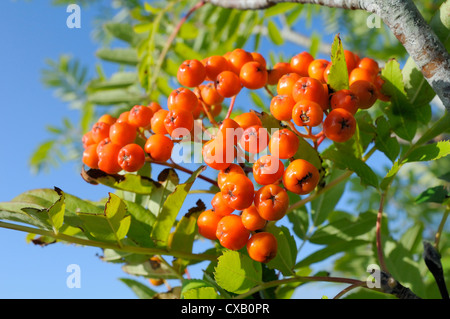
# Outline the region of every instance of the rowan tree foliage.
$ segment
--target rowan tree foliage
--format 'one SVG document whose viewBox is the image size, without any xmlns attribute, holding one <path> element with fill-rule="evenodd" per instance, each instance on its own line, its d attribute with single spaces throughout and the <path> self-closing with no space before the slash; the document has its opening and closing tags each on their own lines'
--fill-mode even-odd
<svg viewBox="0 0 450 319">
<path fill-rule="evenodd" d="M 64 119 L 61 128 L 49 127 L 55 138 L 38 145 L 29 165 L 36 170 L 51 169 L 55 161 L 76 161 L 87 186 L 107 185 L 112 190 L 97 202 L 87 201 L 56 187 L 30 190 L 0 205 L 0 226 L 33 234 L 41 245 L 57 242 L 101 247 L 104 261 L 122 264 L 125 273 L 149 279 L 148 286 L 137 280 L 122 279 L 141 298 L 291 298 L 297 289 L 306 289 L 317 282 L 332 282 L 343 287 L 337 298 L 448 298 L 447 288 L 450 278 L 449 211 L 450 152 L 448 103 L 450 28 L 450 1 L 404 1 L 405 11 L 388 12 L 395 1 L 366 2 L 364 8 L 349 8 L 337 1 L 332 5 L 324 1 L 154 1 L 114 0 L 115 14 L 104 18 L 96 30 L 98 65 L 83 67 L 83 61 L 67 55 L 47 62 L 42 78 L 44 84 L 55 91 L 64 105 L 79 110 L 80 122 Z M 238 95 L 225 96 L 215 109 L 201 108 L 204 127 L 218 127 L 226 119 L 235 119 L 242 114 L 254 114 L 265 130 L 290 130 L 299 140 L 298 151 L 282 159 L 283 170 L 297 161 L 308 161 L 315 171 L 304 176 L 318 175 L 313 188 L 303 193 L 290 186 L 286 177 L 280 185 L 287 201 L 282 215 L 255 228 L 270 248 L 263 257 L 241 245 L 235 246 L 201 232 L 198 221 L 202 213 L 213 208 L 213 199 L 223 188 L 219 169 L 192 154 L 182 154 L 183 163 L 165 159 L 161 145 L 177 148 L 187 144 L 192 150 L 197 141 L 170 142 L 158 140 L 156 150 L 147 145 L 146 130 L 138 131 L 136 144 L 159 160 L 143 160 L 139 167 L 128 172 L 121 165 L 116 171 L 83 165 L 84 137 L 104 114 L 117 118 L 137 105 L 159 104 L 165 110 L 174 90 L 183 86 L 178 75 L 180 67 L 187 60 L 201 61 L 211 56 L 224 56 L 238 48 L 261 54 L 269 72 L 301 52 L 308 52 L 315 60 L 324 59 L 332 63 L 326 83 L 326 107 L 319 109 L 320 119 L 314 129 L 306 125 L 307 131 L 303 131 L 301 122 L 306 113 L 298 113 L 294 124 L 271 108 L 279 80 L 251 89 L 240 86 Z M 329 98 L 351 88 L 344 50 L 376 61 L 379 67 L 376 72 L 383 84 L 373 105 L 350 112 L 355 124 L 350 135 L 343 140 L 334 139 L 322 118 L 332 118 Z M 268 177 L 256 174 L 248 152 L 241 171 L 258 190 Z M 422 27 L 427 41 L 429 33 L 436 46 L 416 48 L 412 45 L 409 30 Z M 404 22 L 402 33 L 390 23 L 395 15 Z M 420 14 L 423 26 L 415 19 L 408 19 L 408 14 Z M 201 269 L 199 277 L 191 278 L 190 269 Z M 165 293 L 155 286 L 170 282 Z M 277 241 L 277 251 L 273 254 L 272 236 Z M 246 208 L 236 204 L 236 216 Z M 314 245 L 315 251 L 305 252 L 306 245 Z M 326 270 L 316 266 L 326 262 L 330 265 Z M 71 1 L 55 1 L 55 5 L 66 5 Z M 425 62 L 417 58 L 422 54 L 430 58 Z M 234 186 L 243 181 L 232 181 L 223 181 Z M 95 1 L 80 4 L 97 5 Z"/>
</svg>

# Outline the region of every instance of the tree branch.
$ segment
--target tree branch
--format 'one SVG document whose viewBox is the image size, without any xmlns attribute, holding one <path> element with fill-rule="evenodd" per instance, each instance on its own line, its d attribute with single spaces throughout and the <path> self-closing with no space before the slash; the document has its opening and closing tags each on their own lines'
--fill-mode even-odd
<svg viewBox="0 0 450 319">
<path fill-rule="evenodd" d="M 378 15 L 390 29 L 405 48 L 416 64 L 447 110 L 450 111 L 450 55 L 447 51 L 442 43 L 424 19 L 412 1 L 413 0 L 293 0 L 206 0 L 211 4 L 223 7 L 244 10 L 254 10 L 265 9 L 282 2 L 289 2 L 307 4 L 315 4 L 334 8 L 338 8 L 354 10 L 363 10 Z"/>
</svg>

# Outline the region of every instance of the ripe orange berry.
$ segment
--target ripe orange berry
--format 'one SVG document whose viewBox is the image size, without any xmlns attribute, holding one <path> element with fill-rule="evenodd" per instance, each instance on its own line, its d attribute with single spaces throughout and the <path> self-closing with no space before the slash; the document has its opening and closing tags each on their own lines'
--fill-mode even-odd
<svg viewBox="0 0 450 319">
<path fill-rule="evenodd" d="M 258 184 L 263 185 L 274 184 L 282 178 L 284 171 L 284 166 L 280 159 L 272 155 L 264 155 L 256 160 L 256 161 L 253 165 L 253 176 L 255 180 Z"/>
<path fill-rule="evenodd" d="M 136 137 L 137 130 L 135 126 L 126 122 L 120 122 L 116 121 L 110 128 L 109 134 L 110 140 L 111 138 L 112 143 L 119 145 L 121 147 L 134 142 Z"/>
<path fill-rule="evenodd" d="M 331 96 L 330 103 L 332 109 L 341 108 L 345 109 L 351 113 L 354 114 L 356 113 L 360 105 L 360 101 L 358 96 L 355 93 L 350 90 L 346 89 L 343 89 L 336 92 Z"/>
<path fill-rule="evenodd" d="M 267 131 L 264 127 L 257 125 L 253 125 L 244 130 L 243 134 L 240 140 L 240 144 L 243 149 L 248 152 L 254 154 L 259 153 L 264 150 L 267 146 L 269 141 L 269 136 Z"/>
<path fill-rule="evenodd" d="M 103 115 L 99 118 L 97 122 L 104 122 L 110 125 L 114 124 L 117 119 L 117 118 L 114 117 L 108 114 L 105 114 Z"/>
<path fill-rule="evenodd" d="M 255 90 L 263 87 L 267 84 L 268 74 L 266 68 L 262 66 L 259 62 L 252 61 L 246 63 L 241 67 L 239 75 L 240 80 L 243 86 L 249 89 Z"/>
<path fill-rule="evenodd" d="M 277 95 L 272 98 L 270 106 L 270 111 L 273 116 L 277 119 L 281 121 L 290 121 L 292 118 L 292 110 L 295 104 L 295 102 L 291 95 Z"/>
<path fill-rule="evenodd" d="M 350 74 L 352 70 L 356 67 L 357 67 L 357 61 L 355 55 L 352 51 L 348 50 L 344 50 L 344 55 L 347 67 L 348 74 Z"/>
<path fill-rule="evenodd" d="M 232 145 L 237 145 L 237 143 L 241 138 L 244 130 L 241 127 L 235 120 L 228 118 L 223 120 L 220 124 L 219 129 L 216 135 L 216 139 L 220 139 L 225 143 L 234 144 Z"/>
<path fill-rule="evenodd" d="M 300 53 L 299 53 L 291 58 L 290 63 L 290 65 L 293 71 L 303 77 L 305 77 L 309 76 L 308 74 L 308 70 L 310 63 L 314 61 L 314 58 L 309 52 L 305 51 Z"/>
<path fill-rule="evenodd" d="M 371 107 L 376 101 L 378 97 L 376 86 L 371 82 L 366 81 L 362 80 L 351 83 L 349 90 L 355 94 L 358 98 L 359 102 L 359 108 L 363 109 L 367 109 Z"/>
<path fill-rule="evenodd" d="M 277 62 L 273 67 L 273 68 L 268 70 L 268 79 L 267 84 L 270 85 L 277 85 L 278 82 L 282 76 L 288 73 L 295 73 L 291 67 L 290 63 L 286 62 Z"/>
<path fill-rule="evenodd" d="M 262 187 L 256 192 L 254 200 L 254 204 L 258 211 L 260 216 L 264 219 L 271 221 L 279 220 L 284 217 L 287 211 L 289 204 L 289 197 L 285 189 L 278 185 L 274 184 L 270 184 Z"/>
<path fill-rule="evenodd" d="M 243 226 L 240 216 L 239 216 L 233 214 L 222 217 L 217 226 L 216 236 L 222 246 L 231 250 L 238 250 L 246 246 L 248 240 L 250 236 L 250 231 Z"/>
<path fill-rule="evenodd" d="M 267 64 L 267 62 L 263 55 L 257 52 L 252 52 L 250 53 L 252 56 L 254 61 L 258 62 L 260 63 L 262 67 L 266 68 Z"/>
<path fill-rule="evenodd" d="M 380 70 L 378 62 L 377 63 L 374 59 L 367 57 L 365 57 L 359 60 L 358 67 L 361 68 L 366 69 L 376 76 L 379 72 Z"/>
<path fill-rule="evenodd" d="M 366 69 L 357 67 L 352 70 L 349 76 L 349 83 L 350 87 L 354 82 L 361 80 L 362 80 L 374 83 L 375 78 L 377 76 L 370 71 Z"/>
<path fill-rule="evenodd" d="M 146 107 L 149 107 L 153 112 L 154 115 L 158 110 L 162 109 L 161 105 L 158 103 L 153 101 Z"/>
<path fill-rule="evenodd" d="M 234 212 L 235 209 L 234 209 L 229 206 L 228 205 L 221 192 L 217 192 L 219 193 L 216 193 L 211 201 L 211 204 L 215 213 L 221 216 L 225 216 L 230 214 Z"/>
<path fill-rule="evenodd" d="M 85 148 L 82 155 L 82 162 L 90 168 L 95 169 L 99 168 L 98 167 L 98 160 L 99 160 L 97 152 L 97 144 L 91 144 Z"/>
<path fill-rule="evenodd" d="M 187 60 L 182 63 L 179 68 L 177 74 L 177 78 L 180 84 L 187 87 L 195 87 L 201 84 L 205 80 L 206 76 L 206 71 L 204 65 L 199 61 L 195 59 L 190 59 L 192 60 Z"/>
<path fill-rule="evenodd" d="M 254 187 L 253 183 L 247 176 L 240 174 L 229 174 L 225 180 L 222 185 L 221 192 L 228 205 L 236 210 L 242 210 L 252 205 L 254 197 Z"/>
<path fill-rule="evenodd" d="M 264 228 L 267 222 L 267 220 L 263 219 L 259 214 L 255 206 L 253 205 L 243 210 L 241 214 L 241 219 L 243 224 L 245 228 L 251 231 L 255 231 Z"/>
<path fill-rule="evenodd" d="M 324 89 L 324 85 L 318 80 L 311 77 L 302 77 L 293 85 L 292 92 L 292 96 L 294 101 L 298 102 L 302 100 L 307 100 L 315 102 L 322 106 L 323 109 L 326 103 L 327 95 Z"/>
<path fill-rule="evenodd" d="M 203 102 L 209 106 L 213 106 L 218 105 L 222 103 L 224 99 L 224 97 L 218 93 L 216 88 L 213 82 L 209 82 L 208 84 L 200 86 L 200 95 Z M 214 114 L 213 117 L 218 115 L 219 114 Z"/>
<path fill-rule="evenodd" d="M 169 110 L 178 109 L 182 109 L 186 111 L 190 112 L 194 111 L 198 104 L 198 97 L 194 92 L 187 88 L 179 88 L 172 91 L 168 98 L 167 102 L 167 106 Z"/>
<path fill-rule="evenodd" d="M 98 122 L 93 125 L 93 126 L 91 130 L 91 136 L 94 142 L 94 143 L 98 143 L 102 140 L 107 137 L 109 137 L 111 125 L 105 122 Z"/>
<path fill-rule="evenodd" d="M 260 118 L 253 112 L 245 112 L 234 117 L 234 121 L 244 130 L 251 126 L 257 125 L 262 126 L 262 123 Z"/>
<path fill-rule="evenodd" d="M 132 142 L 131 144 L 128 144 L 121 148 L 118 154 L 118 162 L 122 169 L 128 172 L 136 172 L 144 166 L 145 162 L 145 153 L 141 146 Z"/>
<path fill-rule="evenodd" d="M 320 176 L 318 171 L 316 167 L 307 161 L 302 159 L 297 159 L 292 161 L 285 170 L 283 177 L 283 184 L 287 190 L 300 195 L 304 195 L 309 193 L 314 190 L 317 185 L 319 181 Z"/>
<path fill-rule="evenodd" d="M 308 69 L 308 76 L 316 79 L 323 83 L 325 83 L 324 74 L 326 68 L 330 62 L 324 59 L 316 59 L 310 63 Z"/>
<path fill-rule="evenodd" d="M 230 69 L 228 60 L 225 57 L 217 55 L 213 55 L 205 59 L 204 62 L 206 73 L 207 79 L 211 81 L 215 81 L 218 75 L 219 74 L 224 71 L 229 71 Z"/>
<path fill-rule="evenodd" d="M 277 85 L 277 94 L 280 95 L 287 95 L 292 96 L 292 92 L 294 84 L 302 77 L 296 73 L 287 73 L 280 78 Z"/>
<path fill-rule="evenodd" d="M 274 235 L 268 232 L 260 232 L 252 235 L 248 241 L 246 247 L 247 247 L 247 251 L 249 255 L 253 260 L 263 263 L 267 263 L 272 260 L 276 256 L 278 248 L 277 240 Z"/>
<path fill-rule="evenodd" d="M 183 109 L 173 109 L 168 112 L 166 117 L 164 120 L 164 124 L 167 131 L 171 137 L 176 138 L 182 137 L 190 134 L 193 129 L 194 125 L 194 120 L 192 112 L 187 111 Z"/>
<path fill-rule="evenodd" d="M 118 156 L 121 149 L 121 146 L 113 143 L 109 143 L 104 146 L 101 151 L 98 155 L 99 159 L 98 164 L 98 168 L 104 172 L 108 174 L 116 174 L 122 170 L 122 168 L 119 164 L 118 160 Z"/>
<path fill-rule="evenodd" d="M 231 163 L 228 167 L 222 170 L 218 173 L 217 180 L 218 187 L 221 189 L 225 180 L 229 175 L 234 174 L 240 174 L 245 175 L 245 173 L 243 169 L 240 165 L 233 163 Z"/>
<path fill-rule="evenodd" d="M 353 115 L 348 111 L 344 109 L 339 108 L 331 111 L 327 116 L 323 124 L 323 131 L 326 137 L 335 142 L 344 142 L 350 139 L 354 135 L 356 128 L 356 121 Z"/>
<path fill-rule="evenodd" d="M 227 168 L 234 160 L 236 155 L 234 145 L 227 143 L 223 143 L 223 141 L 219 139 L 212 139 L 203 145 L 202 150 L 203 161 L 210 167 L 216 170 L 223 170 Z"/>
<path fill-rule="evenodd" d="M 281 129 L 274 132 L 271 137 L 269 143 L 269 150 L 271 154 L 281 159 L 286 159 L 290 158 L 295 155 L 298 149 L 299 145 L 299 139 L 295 133 L 288 129 Z"/>
<path fill-rule="evenodd" d="M 238 94 L 242 88 L 242 85 L 240 81 L 239 76 L 235 73 L 231 71 L 224 71 L 220 73 L 216 78 L 215 85 L 217 92 L 222 96 L 226 98 L 232 97 Z"/>
<path fill-rule="evenodd" d="M 218 224 L 222 218 L 223 217 L 217 214 L 211 209 L 208 210 L 206 210 L 200 214 L 197 220 L 198 230 L 199 234 L 208 239 L 212 240 L 216 240 L 217 238 L 216 233 Z"/>
<path fill-rule="evenodd" d="M 170 159 L 171 157 L 174 144 L 170 138 L 165 135 L 161 134 L 154 134 L 149 136 L 145 143 L 144 148 L 145 152 L 149 154 L 150 158 L 155 161 L 164 162 Z"/>
<path fill-rule="evenodd" d="M 151 124 L 151 119 L 153 115 L 153 111 L 148 107 L 143 105 L 135 105 L 130 111 L 128 115 L 128 123 L 136 127 L 148 128 Z"/>
<path fill-rule="evenodd" d="M 169 112 L 168 110 L 161 109 L 157 111 L 156 111 L 152 117 L 151 122 L 151 127 L 152 131 L 156 134 L 168 134 L 167 130 L 166 130 L 164 122 L 166 117 Z"/>
<path fill-rule="evenodd" d="M 96 144 L 93 138 L 93 134 L 91 129 L 90 131 L 86 132 L 82 137 L 82 142 L 83 148 L 87 148 L 89 145 Z"/>
<path fill-rule="evenodd" d="M 323 119 L 323 111 L 320 105 L 313 101 L 305 100 L 301 100 L 295 104 L 292 111 L 292 119 L 294 123 L 300 126 L 308 126 L 312 127 L 317 126 L 321 124 Z"/>
<path fill-rule="evenodd" d="M 231 53 L 228 55 L 228 59 L 229 65 L 231 71 L 238 75 L 240 74 L 240 71 L 244 64 L 253 61 L 253 57 L 250 52 L 248 52 L 240 48 L 237 48 L 230 52 Z"/>
<path fill-rule="evenodd" d="M 122 112 L 117 119 L 116 122 L 125 122 L 129 123 L 129 121 L 128 120 L 130 111 L 124 111 L 126 112 Z"/>
</svg>

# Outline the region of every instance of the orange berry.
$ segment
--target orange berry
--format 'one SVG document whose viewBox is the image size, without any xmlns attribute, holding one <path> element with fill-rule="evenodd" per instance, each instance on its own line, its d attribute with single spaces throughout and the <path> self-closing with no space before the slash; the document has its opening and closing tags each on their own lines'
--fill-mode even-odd
<svg viewBox="0 0 450 319">
<path fill-rule="evenodd" d="M 249 127 L 252 126 L 257 125 L 262 126 L 262 123 L 259 117 L 253 112 L 245 112 L 234 117 L 234 121 L 244 130 Z"/>
<path fill-rule="evenodd" d="M 367 109 L 371 107 L 376 101 L 378 97 L 378 92 L 376 86 L 371 82 L 363 80 L 358 80 L 351 84 L 349 89 L 354 95 L 358 97 L 359 108 L 363 109 Z M 356 113 L 350 112 L 354 115 Z"/>
<path fill-rule="evenodd" d="M 231 71 L 224 71 L 219 73 L 216 79 L 215 84 L 216 89 L 218 93 L 222 96 L 226 98 L 232 97 L 238 94 L 242 88 L 242 85 L 240 81 L 239 76 L 235 73 Z"/>
<path fill-rule="evenodd" d="M 180 84 L 187 87 L 195 87 L 199 85 L 204 81 L 206 77 L 206 73 L 205 66 L 199 61 L 195 59 L 190 59 L 192 60 L 187 60 L 182 63 L 179 68 L 177 74 L 177 78 Z"/>
<path fill-rule="evenodd" d="M 277 256 L 278 244 L 276 239 L 274 235 L 268 232 L 260 232 L 252 235 L 248 241 L 246 245 L 249 256 L 254 260 L 263 263 L 267 263 Z"/>
<path fill-rule="evenodd" d="M 314 61 L 314 58 L 309 52 L 306 51 L 299 53 L 291 58 L 290 63 L 290 65 L 293 71 L 303 77 L 307 77 L 308 75 L 308 69 L 311 62 Z"/>
<path fill-rule="evenodd" d="M 222 185 L 221 192 L 228 205 L 236 210 L 242 210 L 247 208 L 252 205 L 254 197 L 254 187 L 253 183 L 247 176 L 240 174 L 230 174 L 225 180 Z"/>
<path fill-rule="evenodd" d="M 216 240 L 217 238 L 216 233 L 218 224 L 222 218 L 223 217 L 217 214 L 212 210 L 211 209 L 207 210 L 206 210 L 200 214 L 197 220 L 198 230 L 199 234 L 208 239 L 212 240 Z"/>
<path fill-rule="evenodd" d="M 118 145 L 121 146 L 121 147 L 134 142 L 136 137 L 137 130 L 135 126 L 126 122 L 116 122 L 110 127 L 109 136 L 112 142 L 113 143 Z"/>
<path fill-rule="evenodd" d="M 262 66 L 259 62 L 253 61 L 244 64 L 241 68 L 239 77 L 242 84 L 246 88 L 255 90 L 263 87 L 267 84 L 268 74 L 266 68 Z"/>
<path fill-rule="evenodd" d="M 238 75 L 240 74 L 240 71 L 243 65 L 249 62 L 253 61 L 253 57 L 250 52 L 248 52 L 240 48 L 237 48 L 232 51 L 231 52 L 228 57 L 229 66 L 231 71 Z"/>
<path fill-rule="evenodd" d="M 263 185 L 274 184 L 282 178 L 284 171 L 284 166 L 280 159 L 272 155 L 264 155 L 258 159 L 253 165 L 253 176 L 255 180 L 258 184 Z"/>
<path fill-rule="evenodd" d="M 292 119 L 294 123 L 300 126 L 308 126 L 313 127 L 317 126 L 321 124 L 323 119 L 323 111 L 320 105 L 313 101 L 305 100 L 301 100 L 295 104 L 292 111 Z"/>
<path fill-rule="evenodd" d="M 254 154 L 259 153 L 265 149 L 268 145 L 269 137 L 267 130 L 263 127 L 258 125 L 253 125 L 244 130 L 243 134 L 240 140 L 240 144 L 243 149 L 248 152 Z"/>
<path fill-rule="evenodd" d="M 301 77 L 301 76 L 296 73 L 287 73 L 280 78 L 277 85 L 277 94 L 280 95 L 287 95 L 292 97 L 292 92 L 294 85 Z"/>
<path fill-rule="evenodd" d="M 275 184 L 270 184 L 262 187 L 256 192 L 254 200 L 254 204 L 258 211 L 260 216 L 265 220 L 274 221 L 282 219 L 285 215 L 287 211 L 289 204 L 289 197 L 286 191 L 283 187 Z"/>
<path fill-rule="evenodd" d="M 302 159 L 297 159 L 292 161 L 285 170 L 283 177 L 283 184 L 287 190 L 300 195 L 304 195 L 309 193 L 314 190 L 317 185 L 319 181 L 320 176 L 318 171 L 316 167 L 307 161 Z"/>
<path fill-rule="evenodd" d="M 99 160 L 97 152 L 97 144 L 91 144 L 84 149 L 82 156 L 82 162 L 90 168 L 95 169 L 99 168 L 98 167 L 98 160 Z"/>
<path fill-rule="evenodd" d="M 164 162 L 170 159 L 171 157 L 174 144 L 170 138 L 165 135 L 161 134 L 152 134 L 146 141 L 144 148 L 145 152 L 149 154 L 150 158 L 155 161 Z"/>
<path fill-rule="evenodd" d="M 229 175 L 234 174 L 240 174 L 245 175 L 245 173 L 243 169 L 240 165 L 233 163 L 231 163 L 228 167 L 222 170 L 218 173 L 217 179 L 218 187 L 221 189 L 225 180 Z"/>
<path fill-rule="evenodd" d="M 255 231 L 264 228 L 267 222 L 267 220 L 263 219 L 259 214 L 255 206 L 253 205 L 243 210 L 241 214 L 241 219 L 243 224 L 245 228 L 251 231 Z"/>
<path fill-rule="evenodd" d="M 143 105 L 135 105 L 130 111 L 128 115 L 128 123 L 136 127 L 148 128 L 151 124 L 151 119 L 153 115 L 153 111 L 148 107 Z"/>
<path fill-rule="evenodd" d="M 189 135 L 193 129 L 194 125 L 194 120 L 192 112 L 187 111 L 183 109 L 173 109 L 168 112 L 164 120 L 164 124 L 167 131 L 172 138 L 177 138 Z"/>
<path fill-rule="evenodd" d="M 250 236 L 250 231 L 243 226 L 241 218 L 236 215 L 233 214 L 222 217 L 217 226 L 216 236 L 222 246 L 231 250 L 238 250 L 246 246 L 248 240 Z"/>
<path fill-rule="evenodd" d="M 274 132 L 271 137 L 269 143 L 269 150 L 271 154 L 281 159 L 286 159 L 290 158 L 295 155 L 298 149 L 299 145 L 299 139 L 295 133 L 288 129 L 281 129 Z"/>
<path fill-rule="evenodd" d="M 225 216 L 230 214 L 234 212 L 235 209 L 229 207 L 221 192 L 217 192 L 219 193 L 216 193 L 211 201 L 211 204 L 215 213 L 221 216 Z"/>
<path fill-rule="evenodd" d="M 270 105 L 270 113 L 277 119 L 281 121 L 290 121 L 292 118 L 292 110 L 295 104 L 295 102 L 293 98 L 289 95 L 277 95 L 272 98 Z"/>
<path fill-rule="evenodd" d="M 324 59 L 316 59 L 310 63 L 308 67 L 308 76 L 316 79 L 323 83 L 325 83 L 324 74 L 326 68 L 330 62 Z"/>
<path fill-rule="evenodd" d="M 168 134 L 167 130 L 166 130 L 164 122 L 166 117 L 169 112 L 168 110 L 161 109 L 157 111 L 156 111 L 153 116 L 151 120 L 151 127 L 152 131 L 156 134 Z"/>
<path fill-rule="evenodd" d="M 345 109 L 351 113 L 354 114 L 356 113 L 360 105 L 360 101 L 358 96 L 355 93 L 350 90 L 344 89 L 343 89 L 336 92 L 331 96 L 330 103 L 332 109 L 341 108 Z"/>
<path fill-rule="evenodd" d="M 179 88 L 174 90 L 173 90 L 169 96 L 167 101 L 167 105 L 169 110 L 178 109 L 182 109 L 186 111 L 190 112 L 194 111 L 198 104 L 198 97 L 194 92 L 187 88 Z"/>
<path fill-rule="evenodd" d="M 128 144 L 121 148 L 118 154 L 118 162 L 122 169 L 128 172 L 136 172 L 144 166 L 145 162 L 145 153 L 141 146 L 137 144 L 132 143 Z"/>
<path fill-rule="evenodd" d="M 327 116 L 323 124 L 323 131 L 326 137 L 335 142 L 344 142 L 350 139 L 354 134 L 356 130 L 356 121 L 354 117 L 350 112 L 342 108 L 338 108 L 331 111 Z"/>
</svg>

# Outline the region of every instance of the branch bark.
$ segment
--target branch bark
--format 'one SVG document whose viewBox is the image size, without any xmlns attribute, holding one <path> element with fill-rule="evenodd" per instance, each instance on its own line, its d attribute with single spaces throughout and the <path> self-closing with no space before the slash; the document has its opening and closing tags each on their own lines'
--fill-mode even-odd
<svg viewBox="0 0 450 319">
<path fill-rule="evenodd" d="M 244 10 L 254 10 L 265 9 L 282 2 L 289 2 L 307 4 L 315 4 L 335 8 L 339 8 L 353 10 L 363 10 L 378 15 L 390 29 L 404 47 L 444 105 L 447 111 L 450 111 L 450 55 L 447 51 L 442 43 L 425 20 L 411 0 L 225 0 L 206 0 L 211 4 L 223 7 Z"/>
</svg>

